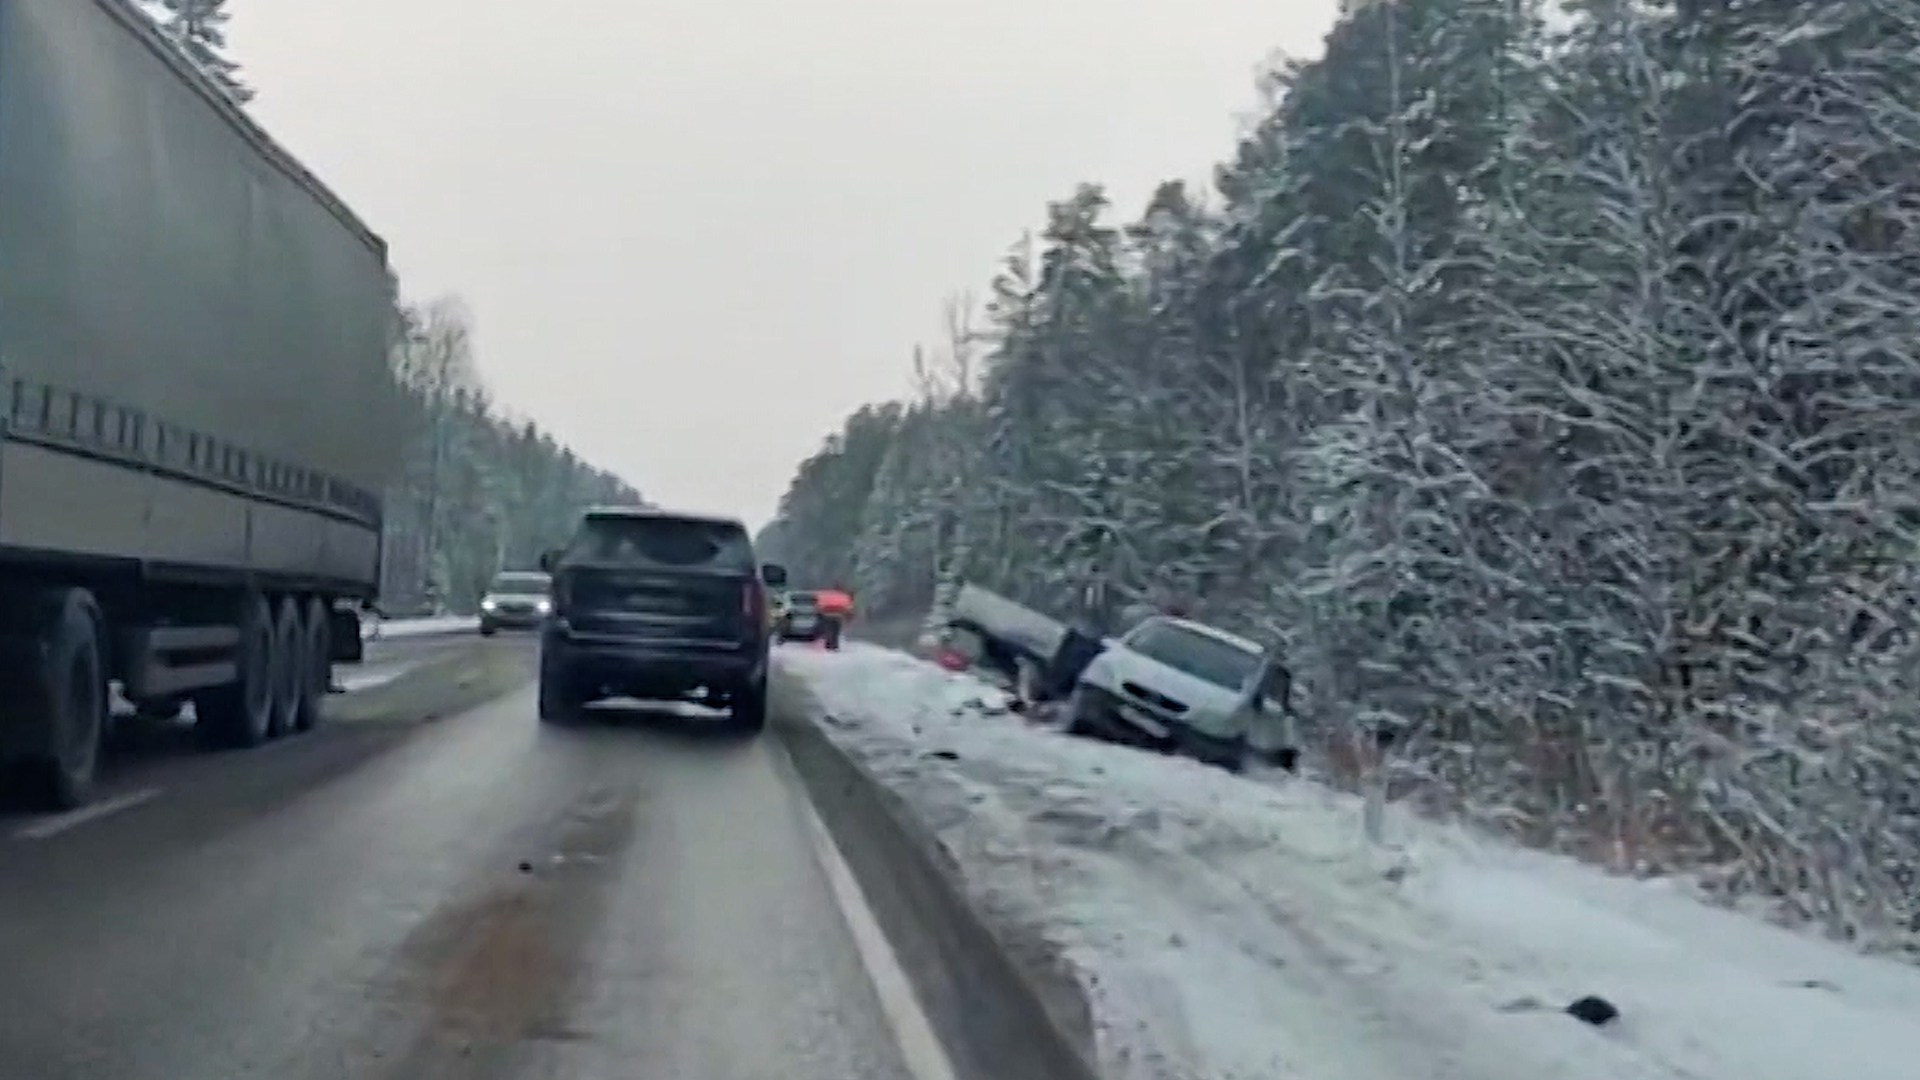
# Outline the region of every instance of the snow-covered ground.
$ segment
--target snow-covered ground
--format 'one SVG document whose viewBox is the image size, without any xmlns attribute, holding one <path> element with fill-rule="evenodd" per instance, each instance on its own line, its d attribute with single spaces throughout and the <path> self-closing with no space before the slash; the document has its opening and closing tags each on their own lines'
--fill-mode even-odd
<svg viewBox="0 0 1920 1080">
<path fill-rule="evenodd" d="M 1676 883 L 1634 881 L 1406 815 L 1389 814 L 1389 847 L 1365 842 L 1357 799 L 1281 775 L 1240 778 L 1193 763 L 1067 737 L 1031 725 L 1000 707 L 1005 695 L 983 682 L 877 647 L 850 644 L 844 653 L 780 649 L 780 668 L 810 684 L 826 731 L 914 804 L 966 868 L 972 890 L 989 910 L 1037 929 L 1062 949 L 1094 1005 L 1104 1074 L 1112 1080 L 1800 1080 L 1907 1080 L 1920 1075 L 1920 971 L 1701 904 Z M 1618 1006 L 1620 1019 L 1598 1028 L 1564 1014 L 1565 1004 L 1591 993 Z"/>
</svg>

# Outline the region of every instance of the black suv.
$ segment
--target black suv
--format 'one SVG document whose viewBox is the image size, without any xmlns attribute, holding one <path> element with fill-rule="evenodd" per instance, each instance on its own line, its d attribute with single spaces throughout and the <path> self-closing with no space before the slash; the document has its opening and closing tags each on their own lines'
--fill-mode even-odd
<svg viewBox="0 0 1920 1080">
<path fill-rule="evenodd" d="M 727 706 L 735 727 L 753 733 L 765 726 L 771 626 L 766 588 L 785 584 L 784 568 L 758 564 L 746 527 L 738 520 L 672 513 L 648 508 L 615 507 L 587 511 L 568 547 L 543 556 L 541 565 L 553 578 L 553 614 L 542 630 L 538 707 L 542 720 L 562 720 L 588 702 L 618 695 L 661 701 L 685 698 L 704 688 L 704 702 Z"/>
</svg>

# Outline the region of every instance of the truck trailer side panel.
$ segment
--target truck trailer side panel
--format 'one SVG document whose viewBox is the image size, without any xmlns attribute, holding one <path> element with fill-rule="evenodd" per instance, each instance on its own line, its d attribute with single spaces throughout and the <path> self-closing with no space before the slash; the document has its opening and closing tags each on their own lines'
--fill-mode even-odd
<svg viewBox="0 0 1920 1080">
<path fill-rule="evenodd" d="M 393 298 L 383 245 L 304 170 L 184 66 L 142 16 L 120 0 L 0 0 L 0 381 L 9 440 L 0 454 L 0 548 L 138 560 L 159 567 L 221 568 L 372 587 L 378 575 L 379 491 L 394 477 L 404 436 L 403 401 L 387 362 Z"/>
<path fill-rule="evenodd" d="M 408 405 L 388 362 L 394 303 L 384 244 L 169 45 L 129 0 L 0 0 L 0 785 L 18 781 L 46 806 L 69 809 L 89 797 L 110 718 L 110 682 L 148 716 L 177 716 L 190 701 L 196 729 L 219 746 L 255 746 L 319 723 L 335 663 L 361 657 L 360 620 L 343 602 L 374 597 L 379 580 L 382 492 L 401 466 Z"/>
<path fill-rule="evenodd" d="M 171 569 L 215 568 L 268 577 L 344 595 L 370 595 L 381 565 L 378 513 L 355 516 L 292 501 L 277 505 L 260 492 L 195 474 L 183 464 L 177 471 L 160 468 L 153 453 L 95 454 L 16 423 L 0 456 L 0 543 L 16 557 L 136 559 L 162 577 Z"/>
</svg>

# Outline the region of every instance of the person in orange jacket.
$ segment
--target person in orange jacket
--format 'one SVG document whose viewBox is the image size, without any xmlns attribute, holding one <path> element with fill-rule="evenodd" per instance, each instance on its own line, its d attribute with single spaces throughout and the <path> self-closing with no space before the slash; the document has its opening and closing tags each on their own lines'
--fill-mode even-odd
<svg viewBox="0 0 1920 1080">
<path fill-rule="evenodd" d="M 822 590 L 817 593 L 817 603 L 824 626 L 824 638 L 826 649 L 838 650 L 842 633 L 853 612 L 853 598 L 846 590 L 836 587 L 831 589 Z"/>
</svg>

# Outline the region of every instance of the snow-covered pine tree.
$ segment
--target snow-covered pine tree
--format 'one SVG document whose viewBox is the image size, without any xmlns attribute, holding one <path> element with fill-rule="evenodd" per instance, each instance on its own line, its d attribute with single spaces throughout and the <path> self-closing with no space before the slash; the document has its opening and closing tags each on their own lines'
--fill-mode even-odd
<svg viewBox="0 0 1920 1080">
<path fill-rule="evenodd" d="M 1693 379 L 1712 322 L 1690 277 L 1681 241 L 1699 220 L 1686 202 L 1678 148 L 1670 134 L 1678 103 L 1659 46 L 1659 26 L 1626 0 L 1587 3 L 1553 47 L 1554 65 L 1534 72 L 1534 99 L 1509 143 L 1516 160 L 1487 216 L 1485 245 L 1494 271 L 1486 292 L 1490 338 L 1481 402 L 1498 423 L 1497 466 L 1487 477 L 1507 509 L 1499 561 L 1513 584 L 1514 663 L 1504 672 L 1518 705 L 1462 751 L 1476 765 L 1480 791 L 1545 843 L 1604 832 L 1610 857 L 1625 866 L 1673 857 L 1644 843 L 1669 828 L 1683 769 L 1689 640 L 1678 629 L 1689 578 L 1686 465 L 1690 435 L 1706 421 Z M 1502 776 L 1522 778 L 1521 784 L 1494 786 Z"/>
<path fill-rule="evenodd" d="M 1467 191 L 1498 141 L 1491 103 L 1484 99 L 1496 12 L 1465 0 L 1410 0 L 1363 11 L 1330 35 L 1326 60 L 1299 72 L 1285 105 L 1308 218 L 1300 243 L 1314 267 L 1308 293 L 1314 330 L 1302 346 L 1303 387 L 1327 413 L 1298 447 L 1296 478 L 1314 512 L 1315 564 L 1300 585 L 1327 706 L 1364 726 L 1445 727 L 1476 704 L 1486 660 L 1505 653 L 1504 629 L 1474 553 L 1477 511 L 1488 490 L 1463 446 L 1477 438 L 1469 364 L 1476 358 L 1472 308 L 1459 286 L 1474 276 L 1465 246 Z"/>
<path fill-rule="evenodd" d="M 226 0 L 151 0 L 146 7 L 154 15 L 161 32 L 236 103 L 245 104 L 253 99 L 255 92 L 239 75 L 240 65 L 228 55 L 227 25 L 231 17 L 226 8 Z"/>
</svg>

